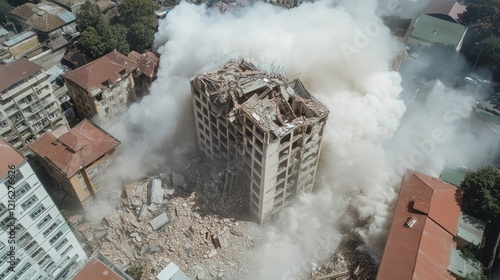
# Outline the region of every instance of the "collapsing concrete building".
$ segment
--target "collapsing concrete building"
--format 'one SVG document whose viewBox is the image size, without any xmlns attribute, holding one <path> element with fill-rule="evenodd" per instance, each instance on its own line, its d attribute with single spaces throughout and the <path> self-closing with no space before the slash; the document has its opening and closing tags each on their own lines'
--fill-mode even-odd
<svg viewBox="0 0 500 280">
<path fill-rule="evenodd" d="M 230 60 L 220 70 L 198 75 L 191 81 L 191 86 L 198 146 L 209 159 L 225 161 L 229 165 L 242 167 L 236 175 L 234 171 L 226 175 L 225 188 L 246 192 L 250 212 L 262 223 L 289 203 L 300 193 L 312 190 L 319 157 L 324 126 L 329 113 L 326 107 L 309 94 L 298 78 L 289 83 L 281 74 L 271 75 L 259 70 L 253 65 L 243 60 Z"/>
</svg>

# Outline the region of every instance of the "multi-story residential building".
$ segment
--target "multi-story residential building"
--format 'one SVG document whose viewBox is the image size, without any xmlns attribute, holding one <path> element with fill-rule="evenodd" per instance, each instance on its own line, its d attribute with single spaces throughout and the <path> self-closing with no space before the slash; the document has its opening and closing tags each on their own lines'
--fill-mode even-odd
<svg viewBox="0 0 500 280">
<path fill-rule="evenodd" d="M 129 99 L 134 100 L 136 99 L 132 72 L 136 69 L 136 64 L 125 56 L 117 52 L 112 52 L 87 64 L 76 69 L 68 72 L 63 75 L 71 97 L 76 107 L 77 112 L 81 117 L 85 117 L 91 119 L 95 117 L 99 121 L 104 122 L 114 119 L 126 110 Z"/>
<path fill-rule="evenodd" d="M 65 279 L 65 276 L 74 273 L 85 261 L 87 257 L 75 236 L 24 157 L 4 141 L 0 140 L 0 270 L 0 279 L 10 280 L 15 279 Z M 15 264 L 13 271 L 9 268 Z M 16 246 L 13 251 L 12 245 Z M 11 241 L 15 241 L 14 245 Z"/>
<path fill-rule="evenodd" d="M 68 128 L 67 122 L 64 118 L 60 108 L 59 101 L 55 98 L 51 84 L 45 71 L 42 67 L 25 59 L 21 59 L 6 65 L 0 68 L 0 137 L 4 139 L 25 155 L 29 154 L 28 144 L 40 136 L 46 131 L 50 129 L 54 130 L 60 127 Z"/>
<path fill-rule="evenodd" d="M 46 133 L 28 146 L 38 158 L 40 162 L 46 169 L 52 178 L 55 184 L 65 190 L 74 201 L 85 208 L 96 198 L 100 188 L 105 184 L 102 180 L 103 176 L 111 167 L 112 155 L 120 142 L 103 130 L 89 121 L 84 120 L 73 128 L 59 137 L 50 132 Z"/>
<path fill-rule="evenodd" d="M 243 187 L 242 191 L 247 192 L 250 211 L 261 223 L 291 202 L 301 192 L 312 190 L 321 147 L 321 143 L 324 126 L 329 112 L 326 107 L 309 94 L 299 79 L 289 82 L 279 74 L 270 75 L 258 70 L 255 66 L 244 61 L 230 60 L 221 70 L 198 75 L 191 81 L 195 122 L 199 148 L 210 159 L 218 159 L 232 164 L 238 162 L 242 165 L 241 176 L 235 176 L 224 183 Z"/>
<path fill-rule="evenodd" d="M 149 51 L 145 51 L 141 54 L 135 51 L 131 51 L 128 55 L 128 58 L 135 63 L 136 63 L 137 67 L 133 74 L 135 83 L 136 93 L 139 98 L 145 95 L 148 91 L 152 83 L 156 78 L 156 76 L 159 64 L 159 57 L 153 53 Z"/>
</svg>

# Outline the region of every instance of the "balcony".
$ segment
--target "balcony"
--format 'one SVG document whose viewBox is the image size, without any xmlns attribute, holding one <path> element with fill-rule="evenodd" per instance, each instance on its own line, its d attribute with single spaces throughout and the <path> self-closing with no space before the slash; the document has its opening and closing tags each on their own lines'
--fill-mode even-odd
<svg viewBox="0 0 500 280">
<path fill-rule="evenodd" d="M 0 134 L 3 134 L 11 130 L 11 127 L 7 125 L 6 127 L 0 127 Z"/>
<path fill-rule="evenodd" d="M 20 123 L 15 126 L 18 131 L 20 132 L 25 130 L 26 128 L 27 130 L 27 127 L 25 123 Z"/>
<path fill-rule="evenodd" d="M 46 106 L 50 104 L 55 102 L 56 101 L 55 97 L 51 96 L 49 96 L 41 100 L 41 103 L 44 105 L 42 106 Z"/>
<path fill-rule="evenodd" d="M 24 82 L 19 84 L 18 86 L 8 89 L 5 94 L 2 94 L 2 98 L 6 99 L 17 94 L 21 91 L 25 89 L 30 87 L 38 81 L 42 80 L 43 79 L 48 75 L 44 72 L 40 72 L 39 74 L 34 77 L 30 79 L 24 80 Z"/>
</svg>

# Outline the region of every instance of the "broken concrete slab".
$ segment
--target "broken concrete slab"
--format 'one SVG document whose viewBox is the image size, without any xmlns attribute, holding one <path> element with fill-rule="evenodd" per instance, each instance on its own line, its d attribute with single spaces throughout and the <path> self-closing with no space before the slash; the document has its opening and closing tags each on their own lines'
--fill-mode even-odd
<svg viewBox="0 0 500 280">
<path fill-rule="evenodd" d="M 156 204 L 153 203 L 147 207 L 148 210 L 152 212 L 156 211 L 156 206 L 157 208 Z"/>
<path fill-rule="evenodd" d="M 159 204 L 161 204 L 163 200 L 164 191 L 161 187 L 161 180 L 159 179 L 154 179 L 150 182 L 148 192 L 148 204 L 154 203 Z"/>
<path fill-rule="evenodd" d="M 135 197 L 141 197 L 143 192 L 143 185 L 139 185 L 139 187 L 138 185 L 135 191 Z"/>
<path fill-rule="evenodd" d="M 162 212 L 162 213 L 150 221 L 150 224 L 153 230 L 155 230 L 155 231 L 159 229 L 168 223 L 169 221 L 168 217 L 166 212 Z"/>
<path fill-rule="evenodd" d="M 150 253 L 161 253 L 163 251 L 163 247 L 159 245 L 153 245 L 149 250 Z"/>
<path fill-rule="evenodd" d="M 217 250 L 215 249 L 213 249 L 209 252 L 208 257 L 211 258 L 217 255 Z"/>
<path fill-rule="evenodd" d="M 141 208 L 137 217 L 137 219 L 139 222 L 144 220 L 145 217 L 147 213 L 147 205 L 145 204 L 143 204 Z"/>
<path fill-rule="evenodd" d="M 187 188 L 187 184 L 183 175 L 180 174 L 173 171 L 172 172 L 172 183 L 174 186 L 175 187 L 180 187 L 185 190 Z"/>
</svg>

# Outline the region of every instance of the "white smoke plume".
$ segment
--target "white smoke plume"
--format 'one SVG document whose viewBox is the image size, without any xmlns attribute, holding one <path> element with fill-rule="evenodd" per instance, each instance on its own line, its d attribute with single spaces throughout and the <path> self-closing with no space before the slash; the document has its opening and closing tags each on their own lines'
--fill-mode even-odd
<svg viewBox="0 0 500 280">
<path fill-rule="evenodd" d="M 190 95 L 189 80 L 198 73 L 217 68 L 230 58 L 242 57 L 250 60 L 263 70 L 269 70 L 273 65 L 282 67 L 289 77 L 299 77 L 310 92 L 329 108 L 330 114 L 324 136 L 320 165 L 316 180 L 318 192 L 301 197 L 272 224 L 268 226 L 265 244 L 255 250 L 258 260 L 252 270 L 257 270 L 249 279 L 287 279 L 302 272 L 295 269 L 307 266 L 311 261 L 327 257 L 334 249 L 339 237 L 339 222 L 352 224 L 365 240 L 367 248 L 375 255 L 380 254 L 391 215 L 390 209 L 396 195 L 393 170 L 386 161 L 383 143 L 392 137 L 405 110 L 403 103 L 398 97 L 401 91 L 399 74 L 390 70 L 399 46 L 375 13 L 379 4 L 374 0 L 341 0 L 306 3 L 289 10 L 262 3 L 224 13 L 182 2 L 160 24 L 154 44 L 161 56 L 158 78 L 152 86 L 150 94 L 131 106 L 122 121 L 109 128 L 109 132 L 122 141 L 122 155 L 117 160 L 115 171 L 122 180 L 138 178 L 174 159 L 182 152 L 193 148 L 195 138 Z M 348 205 L 355 209 L 354 213 L 344 214 Z"/>
</svg>

